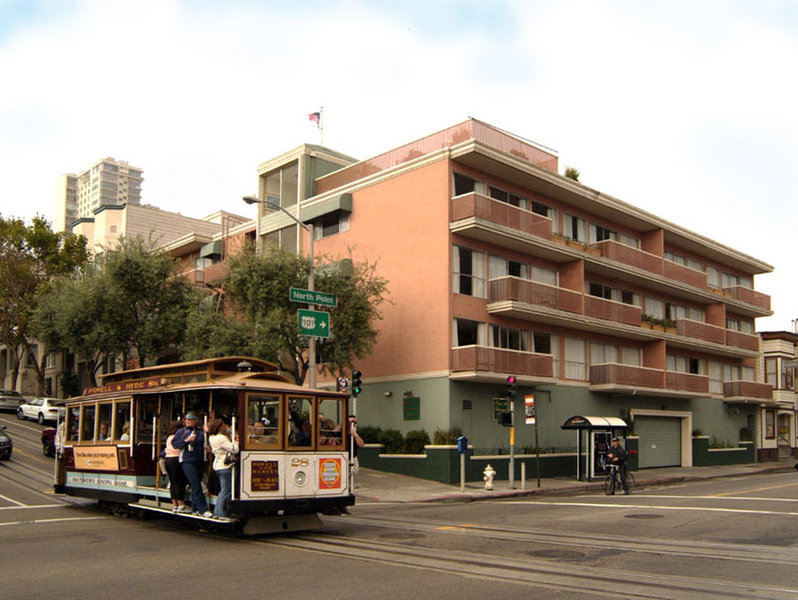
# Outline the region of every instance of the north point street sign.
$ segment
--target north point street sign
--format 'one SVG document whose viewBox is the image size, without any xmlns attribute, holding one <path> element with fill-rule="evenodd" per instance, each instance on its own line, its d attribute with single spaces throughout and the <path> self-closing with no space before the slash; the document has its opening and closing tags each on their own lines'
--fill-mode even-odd
<svg viewBox="0 0 798 600">
<path fill-rule="evenodd" d="M 334 308 L 337 306 L 337 296 L 328 293 L 296 288 L 291 287 L 290 290 L 289 299 L 292 301 L 300 302 Z"/>
<path fill-rule="evenodd" d="M 297 313 L 299 329 L 301 334 L 321 338 L 328 338 L 330 335 L 330 324 L 329 313 L 305 309 L 298 309 Z"/>
</svg>

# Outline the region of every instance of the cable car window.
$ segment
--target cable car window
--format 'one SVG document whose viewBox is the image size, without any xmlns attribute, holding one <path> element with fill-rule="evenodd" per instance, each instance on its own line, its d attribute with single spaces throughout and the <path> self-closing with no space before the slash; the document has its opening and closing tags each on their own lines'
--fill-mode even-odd
<svg viewBox="0 0 798 600">
<path fill-rule="evenodd" d="M 96 405 L 86 405 L 82 407 L 81 430 L 80 442 L 92 442 L 94 439 L 95 419 L 96 413 Z"/>
<path fill-rule="evenodd" d="M 318 417 L 319 427 L 319 446 L 343 446 L 343 441 L 342 432 L 344 420 L 343 409 L 343 401 L 336 399 L 321 399 L 319 402 L 319 413 Z"/>
<path fill-rule="evenodd" d="M 98 424 L 97 441 L 110 441 L 112 438 L 112 426 L 113 406 L 111 402 L 100 404 L 98 408 Z"/>
<path fill-rule="evenodd" d="M 67 422 L 68 420 L 67 429 L 68 432 L 67 437 L 67 441 L 72 442 L 77 442 L 79 439 L 80 407 L 74 406 L 69 409 L 67 416 Z"/>
<path fill-rule="evenodd" d="M 130 440 L 130 427 L 131 405 L 130 401 L 115 402 L 114 433 L 114 439 L 122 441 L 126 441 Z"/>
<path fill-rule="evenodd" d="M 158 402 L 157 398 L 144 397 L 138 401 L 137 422 L 136 420 L 137 435 L 136 439 L 137 443 L 151 443 L 153 440 L 153 418 L 157 413 Z"/>
<path fill-rule="evenodd" d="M 270 448 L 278 448 L 280 444 L 281 429 L 280 416 L 280 396 L 249 394 L 247 401 L 247 447 Z"/>
<path fill-rule="evenodd" d="M 313 444 L 314 426 L 314 419 L 313 402 L 312 398 L 293 397 L 289 397 L 288 403 L 289 417 L 289 421 L 288 444 L 289 448 L 311 448 Z"/>
</svg>

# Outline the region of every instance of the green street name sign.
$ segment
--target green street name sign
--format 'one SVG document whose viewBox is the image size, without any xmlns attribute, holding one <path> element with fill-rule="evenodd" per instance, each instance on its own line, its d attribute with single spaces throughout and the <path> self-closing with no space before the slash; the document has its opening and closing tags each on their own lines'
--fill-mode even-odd
<svg viewBox="0 0 798 600">
<path fill-rule="evenodd" d="M 299 309 L 297 313 L 299 329 L 301 334 L 314 337 L 327 338 L 330 336 L 330 324 L 329 313 L 305 309 Z"/>
<path fill-rule="evenodd" d="M 296 288 L 290 288 L 289 300 L 297 302 L 302 302 L 310 304 L 320 305 L 333 308 L 337 306 L 337 296 L 328 293 Z"/>
</svg>

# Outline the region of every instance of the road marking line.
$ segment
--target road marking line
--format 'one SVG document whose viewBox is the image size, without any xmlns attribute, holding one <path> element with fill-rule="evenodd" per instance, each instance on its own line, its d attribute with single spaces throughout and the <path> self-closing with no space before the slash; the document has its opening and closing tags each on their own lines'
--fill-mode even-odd
<svg viewBox="0 0 798 600">
<path fill-rule="evenodd" d="M 18 506 L 25 506 L 24 503 L 19 502 L 1 494 L 0 495 L 0 499 L 2 499 L 6 501 L 17 505 Z"/>
<path fill-rule="evenodd" d="M 64 507 L 64 504 L 50 504 L 46 505 L 22 505 L 16 506 L 0 507 L 0 511 L 3 510 L 17 510 L 28 509 L 49 508 L 53 508 Z"/>
<path fill-rule="evenodd" d="M 39 524 L 72 521 L 81 521 L 92 520 L 107 519 L 112 517 L 101 517 L 75 517 L 51 519 L 39 519 L 0 523 L 0 527 L 5 526 L 28 524 Z"/>
<path fill-rule="evenodd" d="M 787 516 L 794 516 L 798 517 L 798 512 L 787 512 L 747 509 L 718 508 L 710 507 L 680 507 L 657 505 L 629 504 L 618 504 L 575 502 L 556 502 L 534 501 L 510 501 L 505 503 L 507 504 L 545 505 L 552 506 L 575 506 L 605 508 L 627 508 L 658 510 L 689 511 L 726 512 L 732 513 L 753 514 Z"/>
<path fill-rule="evenodd" d="M 794 483 L 784 484 L 779 485 L 752 489 L 738 492 L 730 492 L 720 493 L 712 495 L 718 497 L 727 496 L 731 496 L 738 493 L 754 492 L 785 488 L 790 487 L 798 486 L 798 482 Z"/>
<path fill-rule="evenodd" d="M 641 497 L 650 498 L 675 499 L 706 499 L 729 500 L 755 501 L 766 502 L 787 502 L 798 503 L 798 498 L 775 498 L 759 497 L 739 496 L 733 497 L 722 494 L 702 496 L 678 495 L 669 495 L 647 494 Z M 749 490 L 753 492 L 758 490 Z"/>
</svg>

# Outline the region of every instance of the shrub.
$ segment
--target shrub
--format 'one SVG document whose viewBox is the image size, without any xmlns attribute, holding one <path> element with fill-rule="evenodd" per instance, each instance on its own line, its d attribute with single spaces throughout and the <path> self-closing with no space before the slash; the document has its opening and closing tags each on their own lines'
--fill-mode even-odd
<svg viewBox="0 0 798 600">
<path fill-rule="evenodd" d="M 700 437 L 704 435 L 703 429 L 697 428 L 693 430 L 692 435 L 694 437 Z"/>
<path fill-rule="evenodd" d="M 717 449 L 730 448 L 735 448 L 737 445 L 728 440 L 716 438 L 712 436 L 709 443 L 709 448 Z"/>
<path fill-rule="evenodd" d="M 380 438 L 382 431 L 380 427 L 370 426 L 361 426 L 363 427 L 358 427 L 357 431 L 358 433 L 364 441 L 364 443 L 380 443 Z"/>
<path fill-rule="evenodd" d="M 457 442 L 457 438 L 463 435 L 462 430 L 458 427 L 447 430 L 441 430 L 439 429 L 434 432 L 433 439 L 433 444 L 438 445 L 455 445 Z"/>
<path fill-rule="evenodd" d="M 404 449 L 405 443 L 403 435 L 400 431 L 393 429 L 386 429 L 388 430 L 381 431 L 378 442 L 384 445 L 384 452 L 390 454 L 399 454 L 404 453 Z"/>
<path fill-rule="evenodd" d="M 407 433 L 405 441 L 405 453 L 412 454 L 424 454 L 424 447 L 430 443 L 430 438 L 426 431 L 422 429 L 423 430 L 414 430 Z"/>
</svg>

